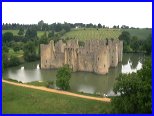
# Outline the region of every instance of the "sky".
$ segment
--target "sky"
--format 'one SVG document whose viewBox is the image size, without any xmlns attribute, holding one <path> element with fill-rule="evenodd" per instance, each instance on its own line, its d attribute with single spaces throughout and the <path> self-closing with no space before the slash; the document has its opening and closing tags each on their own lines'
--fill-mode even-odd
<svg viewBox="0 0 154 116">
<path fill-rule="evenodd" d="M 119 2 L 92 2 L 94 3 L 88 2 L 89 3 L 81 2 L 76 2 L 78 3 L 72 2 L 67 3 L 61 2 L 62 3 L 54 2 L 23 2 L 3 2 L 2 5 L 2 23 L 10 23 L 31 24 L 36 24 L 41 20 L 42 20 L 46 23 L 51 24 L 56 22 L 62 23 L 66 22 L 71 23 L 82 23 L 86 24 L 91 23 L 96 24 L 100 23 L 107 26 L 111 27 L 114 25 L 126 25 L 131 27 L 148 28 L 152 28 L 152 3 L 150 2 Z"/>
</svg>

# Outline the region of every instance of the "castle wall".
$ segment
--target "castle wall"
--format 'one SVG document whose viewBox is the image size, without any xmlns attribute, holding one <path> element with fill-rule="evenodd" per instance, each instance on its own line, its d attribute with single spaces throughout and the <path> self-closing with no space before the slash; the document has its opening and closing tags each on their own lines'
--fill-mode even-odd
<svg viewBox="0 0 154 116">
<path fill-rule="evenodd" d="M 78 71 L 84 71 L 93 72 L 94 70 L 94 64 L 93 60 L 94 62 L 94 58 L 93 54 L 87 53 L 85 54 L 78 54 Z"/>
<path fill-rule="evenodd" d="M 41 68 L 44 69 L 57 68 L 61 67 L 65 64 L 68 64 L 73 70 L 74 71 L 83 71 L 94 72 L 100 74 L 107 74 L 110 67 L 115 67 L 119 64 L 117 63 L 122 61 L 123 51 L 123 42 L 118 40 L 104 39 L 102 40 L 89 40 L 85 41 L 85 46 L 83 47 L 79 47 L 78 42 L 78 40 L 68 40 L 65 45 L 62 40 L 58 41 L 54 46 L 54 42 L 52 41 L 48 44 L 46 45 L 42 44 L 40 45 L 41 49 Z"/>
<path fill-rule="evenodd" d="M 118 47 L 117 40 L 110 40 L 108 41 L 109 51 L 109 63 L 110 67 L 116 67 L 118 64 Z"/>
<path fill-rule="evenodd" d="M 40 49 L 41 55 L 41 68 L 45 69 L 49 69 L 50 67 L 51 62 L 54 60 L 54 50 L 55 52 L 54 47 L 54 43 L 52 40 L 50 43 L 46 45 L 42 44 L 40 46 L 41 51 Z"/>
<path fill-rule="evenodd" d="M 107 65 L 109 65 L 108 62 L 108 47 L 107 46 L 104 46 L 100 47 L 100 51 L 99 49 L 95 56 L 94 59 L 95 62 L 94 65 L 95 63 L 94 68 L 94 72 L 98 73 L 99 74 L 104 74 L 108 73 L 109 66 Z"/>
</svg>

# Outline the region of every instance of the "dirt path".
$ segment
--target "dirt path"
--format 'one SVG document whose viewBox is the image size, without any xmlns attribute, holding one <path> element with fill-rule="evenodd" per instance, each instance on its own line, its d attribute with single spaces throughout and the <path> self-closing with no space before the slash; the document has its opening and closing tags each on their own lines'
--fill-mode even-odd
<svg viewBox="0 0 154 116">
<path fill-rule="evenodd" d="M 19 83 L 9 81 L 5 80 L 2 80 L 2 82 L 17 86 L 24 87 L 28 88 L 35 89 L 43 91 L 50 92 L 54 93 L 67 95 L 77 97 L 88 99 L 93 100 L 102 101 L 106 102 L 110 102 L 112 100 L 109 98 L 105 98 L 101 97 L 103 98 L 89 96 L 77 94 L 65 91 L 58 90 L 54 89 L 50 89 L 45 87 L 38 86 L 30 85 Z"/>
</svg>

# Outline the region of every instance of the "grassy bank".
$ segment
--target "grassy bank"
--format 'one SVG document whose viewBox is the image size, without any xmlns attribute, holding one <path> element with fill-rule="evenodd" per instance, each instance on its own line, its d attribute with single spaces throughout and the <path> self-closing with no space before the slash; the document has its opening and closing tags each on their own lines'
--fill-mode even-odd
<svg viewBox="0 0 154 116">
<path fill-rule="evenodd" d="M 3 83 L 3 105 L 2 103 L 3 109 L 3 113 L 110 113 L 111 107 L 111 105 L 112 104 L 103 102 L 90 100 L 79 98 L 63 95 L 45 92 L 37 90 L 28 89 L 28 88 L 19 87 Z"/>
</svg>

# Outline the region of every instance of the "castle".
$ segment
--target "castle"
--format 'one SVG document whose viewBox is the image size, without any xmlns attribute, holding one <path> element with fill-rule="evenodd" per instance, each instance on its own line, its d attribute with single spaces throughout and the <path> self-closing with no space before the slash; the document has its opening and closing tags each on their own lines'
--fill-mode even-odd
<svg viewBox="0 0 154 116">
<path fill-rule="evenodd" d="M 108 73 L 110 67 L 115 67 L 119 64 L 118 63 L 122 61 L 123 51 L 123 42 L 117 39 L 112 39 L 92 40 L 86 40 L 84 46 L 79 46 L 78 41 L 79 40 L 71 39 L 73 40 L 69 40 L 65 43 L 61 40 L 54 44 L 54 41 L 51 40 L 49 44 L 42 44 L 40 45 L 41 55 L 41 68 L 44 69 L 49 69 L 62 67 L 64 64 L 68 64 L 73 70 L 74 71 L 83 71 L 94 72 L 100 74 L 104 74 Z"/>
</svg>

